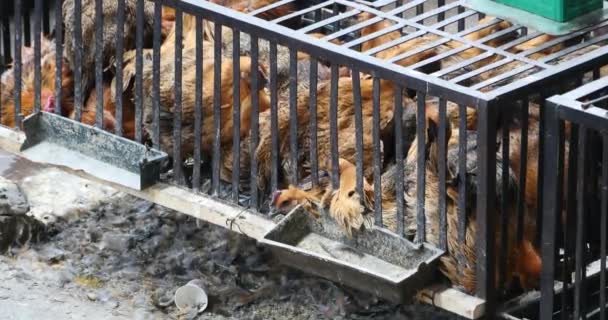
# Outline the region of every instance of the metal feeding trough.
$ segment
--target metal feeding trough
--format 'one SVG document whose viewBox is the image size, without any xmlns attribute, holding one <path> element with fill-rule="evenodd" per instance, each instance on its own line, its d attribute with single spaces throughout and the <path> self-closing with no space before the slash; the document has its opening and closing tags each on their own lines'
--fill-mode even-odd
<svg viewBox="0 0 608 320">
<path fill-rule="evenodd" d="M 26 158 L 32 161 L 64 166 L 76 170 L 82 170 L 98 178 L 120 184 L 137 190 L 141 190 L 156 183 L 160 177 L 161 163 L 168 158 L 165 153 L 153 149 L 94 127 L 74 121 L 70 119 L 46 112 L 38 112 L 26 118 L 23 123 L 23 128 L 27 138 L 21 147 L 21 151 Z"/>
<path fill-rule="evenodd" d="M 271 249 L 281 262 L 296 269 L 335 281 L 347 286 L 374 294 L 385 299 L 395 302 L 401 302 L 411 297 L 431 281 L 436 271 L 435 264 L 443 252 L 427 244 L 415 244 L 382 228 L 374 228 L 361 233 L 346 242 L 342 232 L 333 220 L 325 216 L 317 220 L 302 208 L 297 207 L 259 241 Z"/>
</svg>

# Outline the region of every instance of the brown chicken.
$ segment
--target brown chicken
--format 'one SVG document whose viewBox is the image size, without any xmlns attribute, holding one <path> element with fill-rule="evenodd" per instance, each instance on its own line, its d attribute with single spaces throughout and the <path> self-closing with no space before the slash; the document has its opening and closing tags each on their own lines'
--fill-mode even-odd
<svg viewBox="0 0 608 320">
<path fill-rule="evenodd" d="M 96 49 L 95 34 L 95 20 L 96 6 L 94 0 L 82 0 L 82 38 L 86 45 L 82 44 L 82 86 L 83 92 L 89 92 L 93 86 L 95 81 L 95 53 Z M 117 16 L 118 12 L 117 1 L 103 1 L 103 37 L 102 46 L 103 64 L 104 68 L 108 66 L 112 57 L 114 57 L 116 53 Z M 73 16 L 75 15 L 74 4 L 74 0 L 66 0 L 63 4 L 64 40 L 65 56 L 71 66 L 74 66 L 74 53 L 76 49 L 73 41 L 75 30 Z M 124 43 L 124 51 L 135 49 L 137 0 L 125 0 Z M 154 11 L 154 3 L 150 2 L 145 2 L 144 6 L 144 38 L 146 43 L 151 43 L 153 31 Z"/>
<path fill-rule="evenodd" d="M 211 2 L 245 13 L 248 13 L 275 3 L 278 0 L 211 0 Z M 294 1 L 263 12 L 256 16 L 265 20 L 273 20 L 289 14 L 301 8 L 304 1 Z"/>
<path fill-rule="evenodd" d="M 298 140 L 299 155 L 298 164 L 292 163 L 290 156 L 289 131 L 290 113 L 288 103 L 281 103 L 278 112 L 279 162 L 281 167 L 279 169 L 283 177 L 289 177 L 297 166 L 300 176 L 306 176 L 310 167 L 310 120 L 308 92 L 298 92 L 297 108 L 298 116 Z M 338 125 L 338 152 L 340 157 L 352 163 L 355 163 L 356 155 L 354 105 L 352 90 L 352 82 L 350 78 L 339 78 L 338 85 L 337 121 Z M 319 170 L 331 171 L 331 152 L 329 119 L 331 82 L 324 82 L 318 85 L 317 96 L 317 126 L 318 156 Z M 361 90 L 363 126 L 363 152 L 364 176 L 371 177 L 373 173 L 372 111 L 373 111 L 372 95 L 373 79 L 361 79 Z M 270 129 L 270 111 L 260 114 L 260 142 L 256 151 L 256 155 L 259 166 L 258 175 L 258 181 L 262 190 L 266 190 L 266 185 L 269 180 L 271 172 L 271 163 L 272 133 Z M 380 81 L 380 129 L 385 128 L 393 117 L 394 99 L 394 89 L 391 83 L 387 81 Z"/>
<path fill-rule="evenodd" d="M 52 41 L 43 37 L 41 43 L 41 98 L 42 110 L 54 112 L 55 100 L 55 83 L 56 63 L 55 46 Z M 35 86 L 34 57 L 30 54 L 33 49 L 29 48 L 22 50 L 25 54 L 22 61 L 21 96 L 21 114 L 24 118 L 34 112 L 35 108 L 35 98 L 36 90 Z M 1 124 L 10 127 L 16 127 L 15 118 L 14 91 L 14 76 L 13 69 L 9 69 L 1 76 L 0 102 Z M 73 108 L 73 79 L 72 74 L 65 60 L 62 64 L 62 96 L 61 107 L 64 114 Z"/>
<path fill-rule="evenodd" d="M 103 129 L 114 134 L 117 128 L 116 113 L 116 106 L 112 94 L 110 83 L 106 82 L 103 87 Z M 135 110 L 134 106 L 130 100 L 123 101 L 123 136 L 133 140 L 135 137 Z M 83 107 L 80 122 L 91 125 L 96 125 L 97 105 L 97 94 L 96 90 L 92 90 Z M 72 110 L 68 115 L 68 118 L 75 119 L 76 115 L 76 110 Z"/>
<path fill-rule="evenodd" d="M 196 66 L 195 18 L 185 14 L 183 26 L 182 71 L 182 131 L 181 138 L 182 144 L 181 153 L 183 157 L 192 155 L 194 148 L 194 129 L 196 70 L 192 66 Z M 173 122 L 175 98 L 174 82 L 175 68 L 175 27 L 161 46 L 160 83 L 160 141 L 161 149 L 172 153 L 173 145 Z M 263 88 L 267 80 L 267 73 L 264 67 L 260 66 L 257 70 L 251 70 L 251 60 L 246 57 L 241 57 L 240 61 L 241 135 L 245 135 L 249 131 L 251 111 L 251 87 L 249 83 L 251 76 L 251 72 L 258 72 L 260 81 L 258 90 L 260 99 L 260 112 L 269 108 L 269 100 Z M 202 150 L 207 153 L 211 152 L 213 141 L 213 117 L 209 116 L 213 114 L 214 85 L 214 60 L 203 57 L 203 110 L 204 118 L 202 126 Z M 229 144 L 232 140 L 233 67 L 232 60 L 225 59 L 222 64 L 221 71 L 221 130 L 220 139 L 222 144 Z M 153 88 L 152 55 L 151 51 L 144 51 L 143 81 L 144 85 L 144 129 L 148 136 L 152 137 L 153 131 Z M 134 64 L 134 53 L 129 53 L 124 70 L 124 100 L 133 98 L 135 93 L 128 89 L 133 88 Z"/>
</svg>

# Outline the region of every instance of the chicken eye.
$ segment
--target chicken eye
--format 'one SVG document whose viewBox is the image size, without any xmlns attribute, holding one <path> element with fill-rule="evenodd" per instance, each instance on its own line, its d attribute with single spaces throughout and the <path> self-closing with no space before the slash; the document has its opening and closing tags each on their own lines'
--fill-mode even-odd
<svg viewBox="0 0 608 320">
<path fill-rule="evenodd" d="M 355 191 L 353 190 L 351 190 L 348 194 L 348 196 L 349 198 L 354 196 L 355 195 Z"/>
<path fill-rule="evenodd" d="M 280 204 L 281 209 L 282 208 L 286 208 L 290 206 L 289 205 L 291 204 L 291 201 L 286 201 Z"/>
</svg>

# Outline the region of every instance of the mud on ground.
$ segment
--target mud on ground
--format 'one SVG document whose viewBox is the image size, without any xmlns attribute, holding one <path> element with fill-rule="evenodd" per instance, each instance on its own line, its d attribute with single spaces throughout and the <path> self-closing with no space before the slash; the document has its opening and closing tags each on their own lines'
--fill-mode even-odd
<svg viewBox="0 0 608 320">
<path fill-rule="evenodd" d="M 456 317 L 425 305 L 398 306 L 378 300 L 374 296 L 337 285 L 329 281 L 297 272 L 280 265 L 267 250 L 257 245 L 255 241 L 221 228 L 139 199 L 89 184 L 84 180 L 60 173 L 53 169 L 31 168 L 23 160 L 13 161 L 23 167 L 17 176 L 13 166 L 0 171 L 0 175 L 17 182 L 28 201 L 33 218 L 44 220 L 47 227 L 43 240 L 13 247 L 5 254 L 0 256 L 0 308 L 3 319 L 369 319 L 456 319 Z M 172 300 L 175 289 L 194 279 L 201 279 L 209 298 L 209 307 L 198 316 L 193 310 L 180 312 Z M 51 219 L 37 208 L 43 208 L 43 212 L 62 211 Z M 67 191 L 69 185 L 78 187 Z M 84 198 L 95 198 L 92 202 Z"/>
</svg>

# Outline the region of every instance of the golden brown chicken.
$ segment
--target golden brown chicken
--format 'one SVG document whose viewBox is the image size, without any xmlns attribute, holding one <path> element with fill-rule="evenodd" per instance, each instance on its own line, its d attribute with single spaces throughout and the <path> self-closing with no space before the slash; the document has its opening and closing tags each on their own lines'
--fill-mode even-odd
<svg viewBox="0 0 608 320">
<path fill-rule="evenodd" d="M 56 62 L 55 45 L 49 40 L 43 37 L 41 41 L 41 109 L 45 111 L 54 112 L 55 104 L 55 88 Z M 27 116 L 34 112 L 35 108 L 35 96 L 36 92 L 35 83 L 35 66 L 32 48 L 25 48 L 22 62 L 21 93 L 21 112 L 22 118 Z M 10 127 L 16 127 L 15 118 L 14 91 L 15 78 L 13 69 L 9 69 L 3 73 L 1 79 L 0 98 L 1 124 Z M 73 108 L 73 76 L 65 60 L 62 62 L 62 100 L 61 102 L 62 114 L 67 115 Z"/>
</svg>

